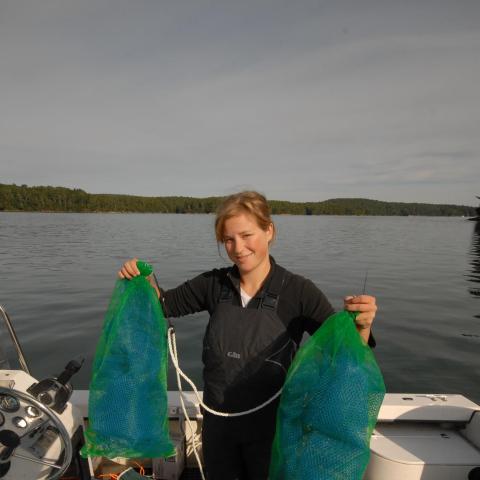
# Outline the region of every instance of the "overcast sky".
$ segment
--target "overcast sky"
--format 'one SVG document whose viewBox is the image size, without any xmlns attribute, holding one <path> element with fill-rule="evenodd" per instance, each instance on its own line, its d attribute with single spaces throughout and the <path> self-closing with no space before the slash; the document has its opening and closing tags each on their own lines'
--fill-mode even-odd
<svg viewBox="0 0 480 480">
<path fill-rule="evenodd" d="M 340 197 L 360 197 L 391 201 L 412 201 L 477 205 L 480 186 L 480 1 L 476 0 L 294 0 L 212 0 L 0 0 L 0 183 L 77 187 L 92 193 L 207 196 L 228 194 L 243 188 L 258 189 L 273 199 L 312 201 Z"/>
</svg>

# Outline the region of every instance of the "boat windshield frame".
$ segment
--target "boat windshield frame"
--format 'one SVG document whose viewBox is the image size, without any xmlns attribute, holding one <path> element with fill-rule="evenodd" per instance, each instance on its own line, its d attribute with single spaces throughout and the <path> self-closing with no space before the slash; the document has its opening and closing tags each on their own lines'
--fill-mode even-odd
<svg viewBox="0 0 480 480">
<path fill-rule="evenodd" d="M 10 338 L 13 349 L 17 356 L 16 360 L 19 365 L 26 373 L 30 375 L 30 370 L 14 328 L 11 320 L 4 306 L 0 304 L 0 318 L 3 319 L 3 322 L 9 334 L 9 338 Z M 6 351 L 2 348 L 5 344 L 0 343 L 0 368 L 5 368 L 9 369 L 10 363 Z M 6 335 L 2 335 L 2 339 L 5 339 Z"/>
</svg>

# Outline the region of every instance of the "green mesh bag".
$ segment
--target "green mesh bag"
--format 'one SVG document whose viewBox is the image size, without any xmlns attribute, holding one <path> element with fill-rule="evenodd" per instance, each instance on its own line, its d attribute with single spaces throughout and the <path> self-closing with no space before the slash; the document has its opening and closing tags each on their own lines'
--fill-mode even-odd
<svg viewBox="0 0 480 480">
<path fill-rule="evenodd" d="M 146 457 L 165 457 L 174 454 L 174 449 L 169 437 L 167 393 L 167 326 L 155 291 L 145 277 L 151 273 L 151 266 L 138 261 L 139 270 L 143 274 L 130 280 L 117 280 L 105 318 L 101 337 L 98 343 L 93 365 L 93 372 L 89 390 L 89 424 L 85 434 L 86 444 L 82 450 L 82 455 L 131 458 Z"/>
<path fill-rule="evenodd" d="M 371 436 L 385 392 L 383 378 L 370 348 L 363 342 L 356 329 L 354 322 L 355 314 L 343 311 L 331 316 L 299 350 L 288 372 L 277 415 L 277 425 L 272 450 L 269 480 L 360 480 L 368 464 L 370 452 L 369 445 Z"/>
</svg>

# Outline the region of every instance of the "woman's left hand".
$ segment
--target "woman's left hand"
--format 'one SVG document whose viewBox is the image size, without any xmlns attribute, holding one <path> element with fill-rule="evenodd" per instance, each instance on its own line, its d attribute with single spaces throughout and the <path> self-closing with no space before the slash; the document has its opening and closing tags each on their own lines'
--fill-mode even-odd
<svg viewBox="0 0 480 480">
<path fill-rule="evenodd" d="M 361 295 L 357 296 L 348 296 L 344 298 L 344 309 L 353 312 L 359 312 L 355 320 L 357 329 L 362 337 L 367 341 L 369 337 L 371 328 L 377 309 L 376 301 L 375 297 L 367 295 Z"/>
</svg>

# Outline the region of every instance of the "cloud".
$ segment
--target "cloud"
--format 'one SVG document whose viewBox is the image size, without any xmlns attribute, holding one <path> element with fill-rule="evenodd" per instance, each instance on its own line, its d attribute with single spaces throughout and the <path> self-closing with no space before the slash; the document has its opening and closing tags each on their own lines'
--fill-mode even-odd
<svg viewBox="0 0 480 480">
<path fill-rule="evenodd" d="M 295 6 L 274 2 L 171 3 L 141 2 L 142 8 L 127 2 L 20 2 L 2 4 L 0 24 L 0 60 L 4 66 L 0 86 L 0 150 L 3 182 L 65 184 L 96 192 L 210 195 L 221 194 L 238 185 L 249 185 L 279 199 L 314 200 L 352 194 L 396 200 L 417 195 L 419 200 L 441 201 L 446 191 L 463 204 L 474 197 L 478 174 L 480 107 L 477 93 L 480 76 L 479 3 L 463 1 L 454 8 L 447 2 L 424 2 L 408 6 L 393 2 L 337 3 L 301 2 Z"/>
</svg>

